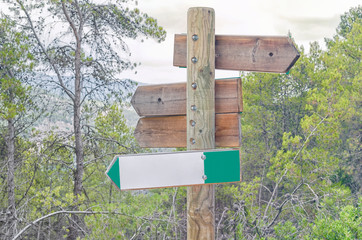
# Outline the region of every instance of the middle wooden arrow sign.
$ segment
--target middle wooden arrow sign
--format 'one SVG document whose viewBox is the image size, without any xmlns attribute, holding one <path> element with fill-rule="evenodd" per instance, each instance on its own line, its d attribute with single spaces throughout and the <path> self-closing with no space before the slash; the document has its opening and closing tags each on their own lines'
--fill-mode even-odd
<svg viewBox="0 0 362 240">
<path fill-rule="evenodd" d="M 131 100 L 131 103 L 137 113 L 140 117 L 161 116 L 186 115 L 186 83 L 176 83 L 172 84 L 167 84 L 153 85 L 139 86 L 136 90 Z M 239 113 L 243 111 L 242 91 L 241 80 L 240 78 L 230 78 L 228 79 L 217 79 L 215 82 L 215 113 L 219 114 L 222 113 Z"/>
<path fill-rule="evenodd" d="M 138 87 L 131 101 L 133 107 L 141 118 L 137 124 L 134 135 L 141 147 L 156 148 L 163 148 L 186 147 L 187 142 L 186 131 L 187 126 L 186 113 L 186 83 L 177 83 L 175 84 L 151 85 Z M 221 79 L 215 81 L 215 141 L 216 147 L 239 147 L 241 142 L 240 135 L 241 130 L 240 121 L 240 114 L 243 110 L 241 78 L 233 78 L 231 79 Z"/>
</svg>

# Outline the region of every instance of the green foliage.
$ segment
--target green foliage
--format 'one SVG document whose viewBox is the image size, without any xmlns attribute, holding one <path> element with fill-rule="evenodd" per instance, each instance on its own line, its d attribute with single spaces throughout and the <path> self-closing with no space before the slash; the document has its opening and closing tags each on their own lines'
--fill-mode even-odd
<svg viewBox="0 0 362 240">
<path fill-rule="evenodd" d="M 362 211 L 361 206 L 362 200 L 360 197 L 357 207 L 351 205 L 347 205 L 341 208 L 337 214 L 332 216 L 321 213 L 316 217 L 315 223 L 312 229 L 310 237 L 306 237 L 306 239 L 329 239 L 334 240 L 343 239 L 347 239 L 351 240 L 356 239 L 360 239 L 362 236 Z"/>
<path fill-rule="evenodd" d="M 95 126 L 99 135 L 105 140 L 101 143 L 106 143 L 108 139 L 111 145 L 116 145 L 116 151 L 121 152 L 125 152 L 127 149 L 132 147 L 131 144 L 134 144 L 134 138 L 132 134 L 132 130 L 127 125 L 124 117 L 122 111 L 121 105 L 117 104 L 113 104 L 108 108 L 104 111 L 98 113 L 97 117 L 95 119 Z"/>
<path fill-rule="evenodd" d="M 333 40 L 329 40 L 326 51 L 321 50 L 317 43 L 312 43 L 308 55 L 301 48 L 301 57 L 288 75 L 259 74 L 253 73 L 244 74 L 243 90 L 244 102 L 244 110 L 242 118 L 243 145 L 242 149 L 243 175 L 244 185 L 231 201 L 238 202 L 246 196 L 251 200 L 243 202 L 243 207 L 238 210 L 242 217 L 236 231 L 244 239 L 276 237 L 274 239 L 301 239 L 309 236 L 315 219 L 321 212 L 332 219 L 343 207 L 351 204 L 352 196 L 359 196 L 361 191 L 360 185 L 361 179 L 360 142 L 361 102 L 361 49 L 362 43 L 360 6 L 342 16 L 342 21 Z M 255 190 L 243 191 L 251 188 Z M 323 238 L 321 234 L 317 239 Z"/>
<path fill-rule="evenodd" d="M 127 98 L 123 94 L 123 89 L 127 91 L 134 86 L 131 81 L 119 80 L 119 74 L 126 69 L 133 69 L 139 64 L 130 62 L 126 57 L 131 54 L 125 41 L 126 38 L 136 39 L 141 37 L 152 38 L 162 42 L 167 34 L 164 29 L 158 25 L 157 20 L 136 9 L 132 10 L 126 7 L 126 1 L 108 1 L 100 3 L 92 1 L 11 1 L 17 23 L 28 36 L 32 52 L 41 63 L 35 70 L 41 75 L 52 72 L 56 77 L 34 79 L 45 90 L 58 89 L 54 92 L 50 90 L 49 95 L 63 93 L 68 97 L 64 102 L 69 113 L 73 113 L 73 132 L 68 132 L 56 127 L 49 131 L 36 133 L 37 149 L 30 152 L 29 156 L 40 158 L 39 162 L 29 161 L 36 171 L 31 176 L 30 186 L 25 191 L 30 220 L 60 209 L 86 210 L 93 204 L 105 205 L 112 201 L 112 186 L 105 183 L 106 179 L 104 172 L 114 154 L 138 153 L 139 149 L 131 134 L 131 130 L 126 126 L 121 107 L 113 104 L 117 100 Z M 83 218 L 73 215 L 71 219 L 51 218 L 62 227 L 41 238 L 57 238 L 66 236 L 73 239 L 80 234 L 73 226 L 78 225 L 85 228 Z M 23 109 L 21 104 L 7 105 L 4 96 L 1 103 L 9 109 L 7 116 L 12 117 Z M 9 66 L 19 60 L 15 48 L 5 50 L 15 57 L 9 60 Z M 19 91 L 12 82 L 11 93 Z M 21 40 L 13 39 L 21 49 Z M 34 232 L 29 232 L 28 238 L 32 238 Z M 35 21 L 32 16 L 39 16 Z M 13 104 L 13 97 L 8 93 Z M 2 85 L 6 86 L 7 82 L 3 81 Z M 67 223 L 69 228 L 63 228 Z"/>
<path fill-rule="evenodd" d="M 281 222 L 274 227 L 275 233 L 276 238 L 269 238 L 273 240 L 275 239 L 282 240 L 287 240 L 298 239 L 297 234 L 297 230 L 295 226 L 293 226 L 293 223 L 289 221 L 285 221 L 287 222 Z"/>
<path fill-rule="evenodd" d="M 308 54 L 300 47 L 301 57 L 288 74 L 243 73 L 244 110 L 241 121 L 243 140 L 241 151 L 243 182 L 216 186 L 215 213 L 217 239 L 361 239 L 361 135 L 361 56 L 362 36 L 361 7 L 359 6 L 342 15 L 335 37 L 327 41 L 327 49 L 322 50 L 317 43 L 311 43 Z M 89 80 L 83 90 L 85 95 L 82 107 L 82 124 L 84 147 L 84 174 L 82 194 L 74 197 L 73 189 L 75 162 L 73 134 L 56 127 L 41 131 L 35 129 L 31 134 L 17 138 L 16 199 L 21 218 L 26 220 L 19 227 L 51 212 L 75 209 L 88 212 L 81 216 L 84 220 L 84 239 L 186 239 L 186 188 L 175 188 L 125 192 L 118 192 L 109 181 L 104 173 L 115 155 L 145 152 L 137 144 L 133 136 L 133 129 L 127 126 L 123 113 L 124 105 L 118 101 L 104 102 L 98 99 L 110 100 L 117 88 L 89 97 L 106 84 L 116 81 L 115 75 L 126 69 L 132 69 L 136 66 L 115 54 L 129 53 L 122 38 L 152 37 L 160 41 L 165 39 L 165 32 L 154 19 L 136 9 L 130 10 L 123 3 L 98 5 L 87 1 L 79 1 L 81 9 L 88 13 L 85 25 L 90 34 L 83 38 L 86 47 L 80 53 L 83 80 Z M 32 67 L 32 59 L 25 35 L 14 30 L 16 25 L 8 20 L 2 20 L 0 34 L 6 53 L 0 50 L 1 64 L 1 78 L 0 113 L 3 121 L 26 113 L 26 96 L 29 89 L 23 85 L 20 78 L 10 76 L 6 70 L 10 69 L 14 72 L 26 71 Z M 24 239 L 44 238 L 57 239 L 69 237 L 70 214 L 64 214 L 47 219 L 31 227 L 24 235 Z M 74 42 L 66 43 L 53 39 L 45 50 L 64 74 L 71 72 L 75 57 Z M 35 12 L 39 6 L 58 21 L 65 21 L 61 14 L 63 2 L 74 22 L 79 23 L 74 1 L 45 1 L 33 6 Z M 1 191 L 0 208 L 6 209 L 6 191 Z M 115 36 L 114 43 L 105 37 L 110 31 Z M 73 86 L 70 79 L 64 79 L 66 87 Z M 3 156 L 5 144 L 0 144 L 0 152 Z M 119 44 L 119 50 L 112 49 L 113 44 Z M 4 174 L 0 172 L 0 182 L 4 182 Z M 66 29 L 63 34 L 72 33 Z"/>
<path fill-rule="evenodd" d="M 19 78 L 19 74 L 23 74 L 27 71 L 31 70 L 34 64 L 33 61 L 33 57 L 29 49 L 29 44 L 27 44 L 27 38 L 23 33 L 15 31 L 15 23 L 7 18 L 1 18 L 0 21 L 0 92 L 0 118 L 6 120 L 15 118 L 15 116 L 25 112 L 25 105 L 29 102 L 28 93 L 30 91 L 30 87 L 23 84 Z"/>
<path fill-rule="evenodd" d="M 342 37 L 347 38 L 349 37 L 347 36 L 352 30 L 353 26 L 356 22 L 361 21 L 362 17 L 362 6 L 360 5 L 357 7 L 351 8 L 349 11 L 341 16 L 341 21 L 337 28 L 337 34 Z"/>
<path fill-rule="evenodd" d="M 135 39 L 152 38 L 159 42 L 165 41 L 166 31 L 158 24 L 157 20 L 142 12 L 138 8 L 130 9 L 128 1 L 104 1 L 100 4 L 95 1 L 55 1 L 49 0 L 40 2 L 32 0 L 22 1 L 23 5 L 18 4 L 17 12 L 24 7 L 29 14 L 33 13 L 40 16 L 39 21 L 32 23 L 36 26 L 27 28 L 31 32 L 28 32 L 30 38 L 36 41 L 35 34 L 40 38 L 48 38 L 46 42 L 42 47 L 38 47 L 41 54 L 37 58 L 44 59 L 41 71 L 57 70 L 62 75 L 75 75 L 74 64 L 79 45 L 76 44 L 77 40 L 81 40 L 80 60 L 82 81 L 89 83 L 83 85 L 83 90 L 90 99 L 94 99 L 100 91 L 106 89 L 116 95 L 120 88 L 112 88 L 118 85 L 127 85 L 118 79 L 120 73 L 128 69 L 132 70 L 140 64 L 132 62 L 126 57 L 132 55 L 124 39 Z M 71 86 L 67 79 L 62 76 L 64 83 L 63 88 Z M 98 91 L 94 92 L 90 90 L 98 87 Z M 55 27 L 49 28 L 48 23 Z"/>
</svg>

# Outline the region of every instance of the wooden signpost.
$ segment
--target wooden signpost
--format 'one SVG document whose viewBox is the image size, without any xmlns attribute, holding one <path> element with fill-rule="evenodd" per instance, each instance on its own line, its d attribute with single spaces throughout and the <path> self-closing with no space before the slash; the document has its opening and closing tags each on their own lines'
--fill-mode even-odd
<svg viewBox="0 0 362 240">
<path fill-rule="evenodd" d="M 121 190 L 140 189 L 177 186 L 189 186 L 187 192 L 187 239 L 215 239 L 214 187 L 211 183 L 220 183 L 240 181 L 240 163 L 238 150 L 214 151 L 215 147 L 240 147 L 240 114 L 243 110 L 241 83 L 241 78 L 215 80 L 215 69 L 219 69 L 283 73 L 288 72 L 300 56 L 291 39 L 287 37 L 245 36 L 227 36 L 215 35 L 215 14 L 212 8 L 190 8 L 187 17 L 187 35 L 175 35 L 174 56 L 174 66 L 187 67 L 187 83 L 142 86 L 137 89 L 131 101 L 133 106 L 140 117 L 135 130 L 135 136 L 141 147 L 163 148 L 168 147 L 187 147 L 187 152 L 167 154 L 116 156 L 106 172 L 111 181 Z"/>
<path fill-rule="evenodd" d="M 215 14 L 213 9 L 209 8 L 189 8 L 187 18 L 187 85 L 186 89 L 187 99 L 186 107 L 187 117 L 187 150 L 215 149 Z M 213 185 L 200 185 L 187 188 L 187 239 L 215 239 L 215 231 L 214 226 L 215 222 L 214 205 L 215 189 Z"/>
</svg>

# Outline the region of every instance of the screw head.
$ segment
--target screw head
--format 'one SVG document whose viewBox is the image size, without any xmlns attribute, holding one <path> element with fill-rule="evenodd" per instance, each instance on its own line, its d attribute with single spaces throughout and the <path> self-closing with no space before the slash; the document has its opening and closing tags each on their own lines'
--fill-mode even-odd
<svg viewBox="0 0 362 240">
<path fill-rule="evenodd" d="M 192 39 L 193 41 L 197 41 L 199 38 L 197 34 L 193 34 L 195 35 L 192 35 Z"/>
<path fill-rule="evenodd" d="M 196 57 L 192 57 L 191 61 L 193 62 L 191 63 L 195 63 L 193 64 L 197 63 L 198 59 Z"/>
<path fill-rule="evenodd" d="M 197 87 L 197 83 L 195 82 L 193 82 L 191 86 L 192 86 L 193 89 L 196 89 Z"/>
<path fill-rule="evenodd" d="M 202 160 L 206 160 L 206 156 L 203 154 L 201 157 Z"/>
<path fill-rule="evenodd" d="M 191 144 L 195 144 L 196 142 L 194 138 L 191 138 L 190 140 Z"/>
<path fill-rule="evenodd" d="M 192 121 L 191 119 L 190 124 L 193 128 L 196 124 L 197 123 L 193 120 Z"/>
<path fill-rule="evenodd" d="M 207 178 L 206 174 L 205 176 L 204 174 L 202 177 L 203 180 L 206 180 Z"/>
<path fill-rule="evenodd" d="M 196 105 L 191 105 L 191 109 L 192 111 L 196 111 L 197 107 L 196 109 Z"/>
</svg>

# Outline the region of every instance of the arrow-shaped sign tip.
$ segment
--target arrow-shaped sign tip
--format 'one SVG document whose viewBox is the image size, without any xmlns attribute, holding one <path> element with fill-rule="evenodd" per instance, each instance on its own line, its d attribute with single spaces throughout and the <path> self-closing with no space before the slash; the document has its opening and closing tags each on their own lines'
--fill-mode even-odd
<svg viewBox="0 0 362 240">
<path fill-rule="evenodd" d="M 115 185 L 120 189 L 120 173 L 119 162 L 119 158 L 117 157 L 113 162 L 108 169 L 107 168 L 106 174 Z"/>
<path fill-rule="evenodd" d="M 139 96 L 144 94 L 141 93 L 140 95 L 139 93 L 141 90 L 140 85 L 135 91 L 135 92 L 132 97 L 131 102 L 131 104 L 134 109 L 138 115 L 139 116 L 141 116 L 140 107 L 139 109 L 139 104 L 137 103 L 139 100 Z"/>
</svg>

